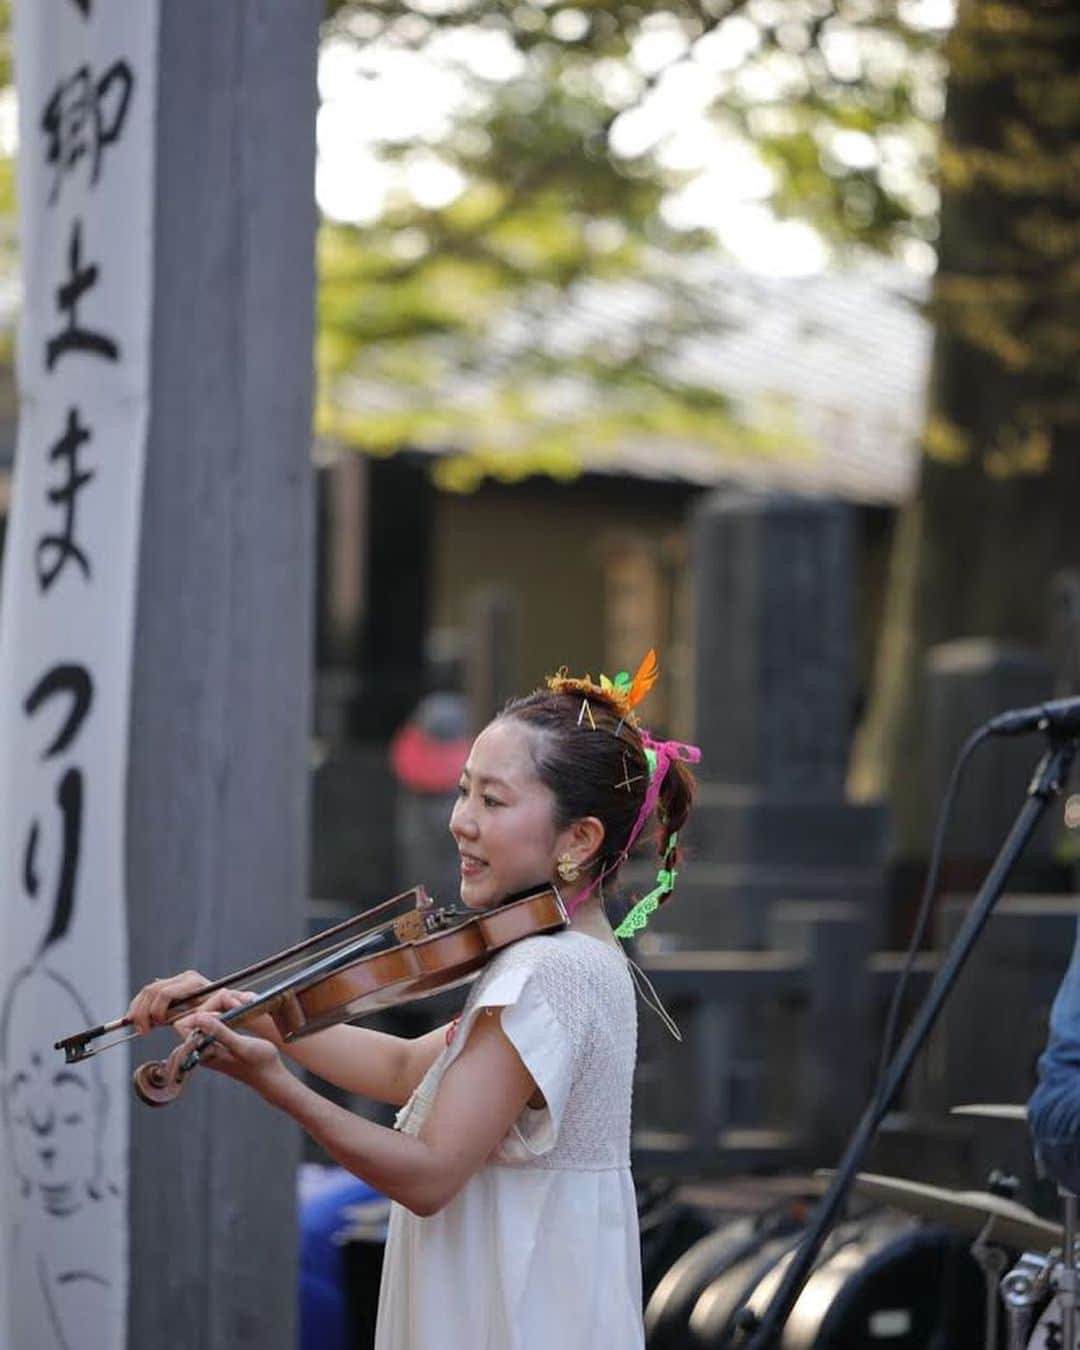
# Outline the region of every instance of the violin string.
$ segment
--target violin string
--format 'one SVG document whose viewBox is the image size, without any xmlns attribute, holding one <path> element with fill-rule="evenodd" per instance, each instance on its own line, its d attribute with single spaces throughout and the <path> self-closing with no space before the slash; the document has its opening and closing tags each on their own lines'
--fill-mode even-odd
<svg viewBox="0 0 1080 1350">
<path fill-rule="evenodd" d="M 280 964 L 261 972 L 251 984 L 261 984 L 276 980 L 292 971 L 345 949 L 357 940 L 357 935 L 340 939 L 336 942 L 323 948 L 314 955 L 310 954 Z M 380 933 L 392 926 L 392 919 L 362 935 L 367 936 Z"/>
<path fill-rule="evenodd" d="M 310 952 L 313 947 L 317 948 L 324 939 L 353 931 L 364 921 L 381 912 L 412 898 L 414 910 L 423 908 L 417 900 L 417 892 L 423 892 L 423 887 L 415 887 L 407 891 L 392 897 L 324 931 L 285 949 L 276 955 L 231 973 L 217 980 L 203 992 L 205 996 L 211 992 L 260 977 L 264 971 L 274 972 L 279 971 L 286 960 L 296 958 L 303 952 Z M 429 907 L 431 902 L 424 891 Z M 351 939 L 342 937 L 343 943 Z"/>
<path fill-rule="evenodd" d="M 279 981 L 290 972 L 343 951 L 358 940 L 354 935 L 341 938 L 323 948 L 314 955 L 297 956 L 261 971 L 249 982 L 249 986 L 255 986 L 274 981 Z M 143 1033 L 132 1031 L 98 1045 L 92 1049 L 85 1049 L 79 1056 L 78 1063 L 137 1038 Z M 197 993 L 188 996 L 184 1001 L 185 1005 L 158 1025 L 165 1027 L 173 1025 L 198 1009 L 199 1004 L 189 1002 L 200 997 Z M 392 927 L 394 921 L 390 920 L 362 934 L 365 938 L 377 935 Z M 125 1019 L 120 1019 L 117 1026 L 132 1025 Z M 215 984 L 214 991 L 223 986 Z"/>
</svg>

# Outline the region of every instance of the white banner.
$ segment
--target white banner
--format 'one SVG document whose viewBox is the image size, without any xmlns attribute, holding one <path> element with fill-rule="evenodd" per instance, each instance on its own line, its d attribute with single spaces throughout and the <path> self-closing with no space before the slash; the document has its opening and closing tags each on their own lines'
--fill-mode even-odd
<svg viewBox="0 0 1080 1350">
<path fill-rule="evenodd" d="M 158 0 L 16 0 L 15 69 L 19 107 L 18 203 L 24 296 L 17 357 L 20 409 L 13 501 L 3 561 L 0 625 L 0 1078 L 3 1112 L 0 1158 L 0 1258 L 5 1268 L 0 1338 L 4 1350 L 122 1350 L 126 1343 L 127 1259 L 128 1067 L 123 1052 L 66 1066 L 53 1041 L 120 1014 L 128 1000 L 124 851 L 131 656 L 149 378 Z"/>
</svg>

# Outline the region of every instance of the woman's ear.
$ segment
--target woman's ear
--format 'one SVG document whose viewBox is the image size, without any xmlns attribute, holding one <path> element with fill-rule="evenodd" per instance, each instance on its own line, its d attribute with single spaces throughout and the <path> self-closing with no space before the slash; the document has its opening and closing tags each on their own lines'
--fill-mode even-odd
<svg viewBox="0 0 1080 1350">
<path fill-rule="evenodd" d="M 593 862 L 600 856 L 605 836 L 605 828 L 598 818 L 591 816 L 574 821 L 564 833 L 565 851 L 569 851 L 574 859 L 583 867 Z"/>
</svg>

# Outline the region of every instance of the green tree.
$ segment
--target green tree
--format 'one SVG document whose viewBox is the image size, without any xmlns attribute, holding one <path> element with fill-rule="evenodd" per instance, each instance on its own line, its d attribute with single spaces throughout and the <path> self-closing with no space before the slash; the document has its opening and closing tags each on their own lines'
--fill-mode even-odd
<svg viewBox="0 0 1080 1350">
<path fill-rule="evenodd" d="M 1080 446 L 1080 13 L 1070 0 L 967 0 L 948 42 L 950 79 L 941 155 L 941 233 L 933 305 L 937 339 L 919 488 L 900 520 L 872 703 L 857 748 L 852 781 L 862 793 L 887 793 L 896 811 L 900 852 L 915 857 L 925 850 L 928 824 L 920 750 L 925 726 L 921 677 L 925 653 L 935 643 L 962 636 L 983 636 L 1044 646 L 1047 639 L 1050 582 L 1058 570 L 1080 565 Z"/>
<path fill-rule="evenodd" d="M 380 142 L 384 162 L 436 161 L 459 178 L 460 195 L 436 209 L 401 191 L 363 228 L 325 224 L 320 243 L 319 428 L 377 453 L 414 442 L 469 450 L 439 466 L 449 486 L 470 486 L 481 473 L 577 472 L 582 447 L 616 446 L 638 436 L 744 447 L 754 433 L 734 420 L 722 393 L 683 378 L 677 358 L 679 340 L 716 322 L 716 300 L 689 282 L 688 254 L 716 254 L 714 238 L 672 225 L 664 205 L 694 172 L 673 159 L 661 105 L 675 83 L 693 80 L 702 88 L 702 115 L 724 136 L 753 146 L 772 172 L 771 201 L 778 213 L 807 219 L 835 243 L 924 250 L 934 231 L 933 120 L 941 101 L 940 35 L 918 23 L 918 5 L 883 0 L 608 0 L 601 4 L 498 0 L 379 0 L 331 5 L 323 37 L 374 66 L 389 51 L 419 51 L 456 72 L 462 91 L 459 107 L 427 144 Z M 569 296 L 587 297 L 589 285 L 622 282 L 638 297 L 615 342 L 569 342 L 556 331 Z M 505 53 L 502 73 L 470 65 L 461 35 Z M 363 414 L 353 411 L 358 383 L 364 388 Z M 458 395 L 480 386 L 483 402 Z"/>
</svg>

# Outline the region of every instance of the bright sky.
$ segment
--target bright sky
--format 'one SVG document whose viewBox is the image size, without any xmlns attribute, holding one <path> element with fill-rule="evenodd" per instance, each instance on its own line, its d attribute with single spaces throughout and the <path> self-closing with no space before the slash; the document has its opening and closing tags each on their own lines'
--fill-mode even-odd
<svg viewBox="0 0 1080 1350">
<path fill-rule="evenodd" d="M 490 80 L 511 80 L 521 69 L 521 57 L 503 35 L 473 31 L 444 34 L 430 44 L 427 53 L 368 48 L 361 52 L 344 41 L 325 44 L 319 63 L 320 107 L 316 191 L 321 209 L 332 218 L 364 224 L 376 218 L 392 195 L 405 192 L 422 205 L 437 207 L 451 201 L 464 186 L 460 176 L 428 147 L 444 132 L 451 114 L 467 105 L 466 83 L 451 69 L 456 63 Z M 798 58 L 780 53 L 770 63 L 748 62 L 758 46 L 757 26 L 745 17 L 733 16 L 697 44 L 691 56 L 664 75 L 646 100 L 616 120 L 611 137 L 615 151 L 630 155 L 661 144 L 664 164 L 694 176 L 665 202 L 665 212 L 671 224 L 709 228 L 745 267 L 786 275 L 818 271 L 827 261 L 822 241 L 808 224 L 777 220 L 767 205 L 771 174 L 748 145 L 710 120 L 706 112 L 720 88 L 734 84 L 766 100 L 798 76 Z M 883 148 L 859 132 L 836 134 L 827 151 L 852 166 L 882 156 L 883 168 L 903 190 L 915 191 L 911 161 L 918 149 L 900 138 Z M 681 30 L 659 17 L 633 49 L 633 66 L 647 77 L 683 54 L 686 44 Z M 921 26 L 939 28 L 951 22 L 954 0 L 900 0 L 906 17 Z M 857 70 L 858 53 L 840 38 L 826 54 L 834 71 Z M 410 147 L 401 162 L 386 166 L 379 157 L 380 142 Z M 934 259 L 929 247 L 913 244 L 908 264 L 929 271 Z M 900 44 L 883 43 L 873 59 L 889 63 L 906 59 Z M 613 64 L 604 77 L 633 89 L 635 72 Z M 778 0 L 751 0 L 758 9 L 779 8 Z M 564 10 L 559 18 L 572 26 L 576 11 Z"/>
</svg>

